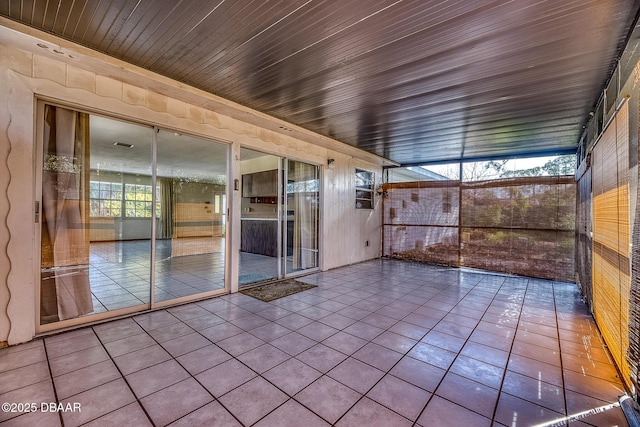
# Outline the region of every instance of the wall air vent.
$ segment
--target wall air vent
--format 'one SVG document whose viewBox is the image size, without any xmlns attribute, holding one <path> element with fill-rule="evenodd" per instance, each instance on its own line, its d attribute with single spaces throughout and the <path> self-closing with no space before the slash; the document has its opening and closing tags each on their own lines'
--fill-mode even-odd
<svg viewBox="0 0 640 427">
<path fill-rule="evenodd" d="M 129 144 L 116 141 L 113 145 L 127 148 L 133 148 L 134 146 L 133 144 Z"/>
</svg>

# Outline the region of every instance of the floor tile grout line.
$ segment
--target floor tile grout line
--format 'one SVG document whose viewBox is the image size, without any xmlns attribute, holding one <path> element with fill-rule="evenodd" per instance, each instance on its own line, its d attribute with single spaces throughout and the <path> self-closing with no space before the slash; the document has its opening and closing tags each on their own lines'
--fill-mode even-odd
<svg viewBox="0 0 640 427">
<path fill-rule="evenodd" d="M 116 358 L 121 356 L 114 356 L 113 357 L 106 347 L 105 343 L 102 340 L 99 335 L 95 330 L 95 325 L 87 325 L 85 328 L 92 331 L 93 335 L 94 335 L 100 344 L 93 346 L 88 348 L 98 347 L 98 345 L 102 347 L 105 351 L 108 356 L 110 361 L 112 361 L 114 365 L 121 377 L 125 382 L 132 392 L 133 395 L 136 396 L 136 399 L 139 403 L 139 400 L 131 388 L 127 381 L 125 376 L 120 369 L 115 361 L 115 357 Z M 76 395 L 96 388 L 100 386 L 98 385 L 85 390 L 68 397 L 72 397 Z M 79 369 L 91 367 L 104 362 L 103 360 L 99 362 L 93 363 L 84 367 Z M 151 338 L 153 339 L 144 328 L 143 327 L 143 332 Z M 149 347 L 144 347 L 140 349 L 132 351 L 133 352 L 144 349 Z M 163 362 L 159 362 L 148 367 L 155 366 Z M 101 385 L 106 384 L 117 380 L 111 380 Z M 132 352 L 123 353 L 122 357 L 123 356 Z M 74 370 L 67 373 L 72 373 L 78 370 Z M 125 339 L 129 337 L 118 338 L 121 339 Z M 113 411 L 108 412 L 111 413 L 120 408 L 118 408 Z M 63 357 L 67 355 L 63 355 L 58 357 Z M 157 311 L 165 311 L 164 309 Z M 156 341 L 159 346 L 161 344 Z M 77 350 L 82 351 L 87 349 Z M 130 319 L 135 321 L 133 318 Z M 127 320 L 125 319 L 119 319 L 122 320 Z M 113 341 L 118 341 L 117 339 Z M 134 372 L 139 372 L 138 370 Z M 66 373 L 61 375 L 66 375 Z M 47 357 L 47 361 L 49 360 Z M 143 368 L 141 369 L 147 369 Z"/>
<path fill-rule="evenodd" d="M 167 352 L 176 363 L 199 385 L 211 396 L 214 402 L 218 402 L 228 413 L 242 425 L 244 425 L 235 415 L 198 380 L 195 375 L 191 374 L 191 372 L 182 365 L 173 354 Z M 127 384 L 136 398 L 142 408 L 150 419 L 151 423 L 155 425 L 144 407 L 144 406 L 127 381 Z M 203 405 L 196 408 L 181 417 L 171 422 L 174 422 L 185 417 L 209 404 L 211 402 L 208 402 Z M 168 351 L 154 337 L 149 334 L 147 330 L 143 328 L 146 334 L 158 345 L 166 351 Z M 177 321 L 184 324 L 184 322 L 172 313 L 165 309 L 165 312 L 177 319 Z M 213 345 L 217 345 L 206 337 L 202 335 L 197 331 L 194 331 L 207 340 Z M 216 346 L 228 354 L 233 358 L 237 360 L 236 358 L 221 347 Z M 251 380 L 249 380 L 244 383 L 237 386 L 234 389 L 241 386 Z M 163 389 L 177 384 L 175 383 L 163 388 Z M 137 321 L 135 322 L 141 327 L 142 327 Z M 184 381 L 186 380 L 182 380 L 177 383 Z M 238 362 L 242 363 L 239 359 Z M 161 391 L 159 390 L 155 392 Z"/>
<path fill-rule="evenodd" d="M 125 383 L 138 404 L 151 424 L 151 425 L 156 426 L 152 419 L 150 415 L 146 409 L 142 404 L 140 400 L 134 391 L 126 377 L 123 373 L 111 354 L 106 347 L 99 335 L 92 326 L 93 333 L 99 341 L 104 350 L 109 357 L 110 362 L 111 361 L 118 372 L 121 378 Z M 113 411 L 109 412 L 112 413 L 122 408 L 118 408 Z M 104 414 L 100 416 L 107 415 Z"/>
<path fill-rule="evenodd" d="M 388 374 L 389 372 L 393 367 L 393 366 L 389 369 L 389 371 L 385 372 L 383 376 L 373 385 L 364 393 L 360 393 L 360 392 L 339 381 L 335 380 L 333 381 L 336 381 L 342 385 L 352 390 L 361 395 L 359 399 L 356 400 L 353 405 L 348 408 L 334 423 L 332 423 L 327 420 L 320 415 L 316 413 L 313 409 L 308 407 L 302 402 L 301 402 L 295 398 L 295 396 L 291 396 L 289 395 L 285 392 L 286 395 L 290 396 L 288 400 L 292 400 L 301 405 L 309 410 L 313 413 L 317 415 L 324 420 L 328 422 L 332 425 L 334 425 L 347 413 L 359 402 L 363 399 L 368 392 Z M 318 381 L 322 378 L 325 377 L 329 377 L 327 378 L 333 379 L 332 377 L 328 376 L 328 372 L 330 371 L 339 365 L 346 360 L 352 357 L 355 352 L 353 354 L 349 355 L 346 354 L 338 350 L 332 348 L 332 349 L 341 353 L 347 356 L 347 359 L 345 359 L 330 369 L 326 372 L 322 373 L 322 375 L 315 380 L 313 381 L 302 389 L 296 392 L 296 395 L 298 394 Z M 395 323 L 385 330 L 368 341 L 368 344 L 374 343 L 372 341 L 383 333 L 389 330 L 389 328 L 401 321 L 401 319 L 395 321 Z M 304 364 L 311 367 L 311 368 L 316 369 L 302 361 L 298 360 L 296 356 L 304 352 L 304 351 L 290 357 L 294 358 Z M 363 363 L 373 367 L 372 365 L 371 365 L 356 358 L 356 360 L 358 360 Z M 322 343 L 325 340 L 319 341 L 313 340 L 318 344 Z M 346 329 L 346 327 L 331 335 L 332 336 L 345 329 Z M 318 320 L 309 319 L 311 320 L 322 323 L 319 318 Z M 422 336 L 424 337 L 429 331 L 428 331 Z M 276 410 L 278 408 L 274 408 L 274 410 L 270 412 L 270 413 Z M 280 390 L 275 384 L 271 384 L 273 385 Z M 355 323 L 359 322 L 361 319 L 360 320 L 356 320 Z M 402 414 L 397 414 L 405 418 Z M 269 415 L 270 414 L 266 414 L 263 418 Z M 371 297 L 375 296 L 375 294 L 374 294 L 369 297 Z M 367 345 L 367 344 L 366 344 L 361 347 L 362 348 Z M 350 335 L 352 335 L 347 332 L 344 332 Z M 398 413 L 393 410 L 391 410 L 395 413 Z M 353 306 L 353 304 L 349 305 L 347 306 Z M 394 366 L 398 363 L 397 361 L 394 365 Z M 387 407 L 383 405 L 380 406 L 382 406 L 386 408 Z M 328 337 L 324 339 L 327 339 L 331 337 Z M 284 361 L 280 363 L 280 364 L 284 363 Z M 284 402 L 281 406 L 287 402 Z M 262 377 L 261 373 L 259 375 Z M 370 313 L 374 313 L 376 312 L 372 312 Z M 264 379 L 268 381 L 266 378 Z M 374 368 L 379 369 L 375 367 L 374 367 Z M 258 421 L 255 422 L 259 422 L 259 419 Z M 356 319 L 351 319 L 354 320 Z"/>
<path fill-rule="evenodd" d="M 561 350 L 560 340 L 558 344 L 558 349 L 560 361 L 561 365 L 560 364 L 562 382 L 563 394 L 563 399 L 566 392 L 564 380 L 564 369 L 562 365 Z M 557 411 L 547 406 L 544 406 L 518 396 L 513 396 L 530 403 L 539 406 L 551 411 L 556 412 Z M 555 293 L 553 298 L 554 306 L 554 317 L 556 324 L 556 331 L 560 331 L 559 330 L 557 319 L 557 313 L 555 301 Z M 518 355 L 525 359 L 540 362 L 538 363 L 549 364 L 546 362 L 537 360 L 529 357 L 525 355 Z M 543 383 L 556 386 L 552 383 L 542 381 Z M 566 399 L 565 401 L 565 407 L 564 411 L 567 412 L 566 405 Z M 531 378 L 533 378 L 525 374 L 519 374 Z M 551 282 L 553 282 L 547 279 L 542 279 Z M 510 395 L 512 394 L 506 393 Z"/>
<path fill-rule="evenodd" d="M 495 404 L 494 409 L 492 416 L 492 422 L 498 422 L 494 420 L 497 414 L 497 413 L 500 400 L 503 394 L 504 383 L 508 370 L 509 364 L 515 343 L 515 339 L 517 334 L 524 306 L 526 300 L 527 292 L 529 291 L 530 281 L 531 280 L 527 279 L 525 288 L 520 306 L 518 317 L 515 328 L 514 332 L 514 336 L 508 353 L 507 359 L 502 376 L 498 393 L 498 397 Z"/>
<path fill-rule="evenodd" d="M 261 378 L 276 388 L 284 393 L 288 398 L 281 404 L 274 408 L 254 423 L 254 424 L 258 422 L 263 418 L 267 416 L 271 413 L 290 400 L 296 400 L 292 398 L 294 397 L 289 395 L 274 384 L 266 378 L 263 375 L 241 361 L 238 357 L 252 350 L 247 350 L 247 351 L 236 356 L 228 352 L 221 347 L 217 346 L 217 344 L 213 342 L 206 337 L 202 336 L 211 342 L 211 344 L 216 346 L 229 355 L 231 359 L 235 360 L 240 363 L 244 366 L 252 371 L 257 375 L 255 377 L 240 384 L 230 390 L 226 391 L 221 397 L 246 384 L 259 376 Z M 177 358 L 172 355 L 171 356 L 174 360 L 201 386 L 211 395 L 213 399 L 217 402 L 230 414 L 242 425 L 244 425 L 236 416 L 236 415 L 227 408 L 219 399 L 212 395 L 210 391 L 190 372 L 177 360 Z M 201 406 L 188 413 L 178 419 L 183 418 L 201 408 Z M 157 344 L 162 347 L 162 344 L 156 340 L 145 330 L 150 337 L 155 340 Z M 180 322 L 185 323 L 172 313 L 168 312 L 173 316 Z M 295 357 L 295 355 L 291 355 L 287 353 L 290 356 L 288 360 Z M 278 366 L 286 361 L 284 361 L 275 366 Z M 198 330 L 194 332 L 199 333 Z M 269 344 L 267 341 L 265 344 Z M 319 379 L 320 378 L 325 375 L 323 374 Z M 216 313 L 211 313 L 214 314 Z M 244 331 L 247 332 L 249 331 Z M 196 351 L 198 350 L 193 350 Z M 303 363 L 305 362 L 300 362 Z"/>
<path fill-rule="evenodd" d="M 86 326 L 85 328 L 92 331 L 93 336 L 95 336 L 99 343 L 99 344 L 77 351 L 82 351 L 99 346 L 103 348 L 111 361 L 112 361 L 114 365 L 121 377 L 126 383 L 126 380 L 115 362 L 106 348 L 104 344 L 92 326 Z M 55 378 L 52 373 L 50 366 L 49 358 L 47 354 L 47 364 L 48 362 L 53 388 L 54 388 L 55 398 L 56 402 L 60 403 L 60 399 L 58 398 L 55 386 Z M 108 381 L 102 384 L 94 386 L 67 397 L 67 399 L 96 388 L 101 386 L 118 380 L 114 379 L 115 380 Z M 98 361 L 100 362 L 93 363 L 78 369 L 70 371 L 66 373 L 59 375 L 58 377 L 76 372 L 77 370 L 91 367 L 104 362 L 105 361 Z M 103 416 L 122 408 L 116 408 L 114 410 L 102 415 Z M 74 353 L 73 352 L 67 354 L 57 357 L 59 358 L 64 357 Z M 60 417 L 62 418 L 61 410 L 60 412 Z M 90 422 L 94 420 L 85 421 Z M 127 381 L 127 385 L 130 387 Z M 43 342 L 45 341 L 43 338 Z M 45 351 L 46 354 L 46 348 Z"/>
<path fill-rule="evenodd" d="M 261 378 L 285 394 L 287 398 L 284 402 L 274 408 L 270 411 L 265 414 L 259 419 L 255 421 L 252 425 L 257 423 L 268 416 L 282 406 L 286 404 L 290 400 L 295 402 L 308 409 L 313 413 L 317 415 L 322 419 L 328 422 L 330 422 L 321 416 L 317 414 L 310 408 L 309 408 L 300 401 L 296 400 L 294 396 L 290 395 L 268 379 L 263 376 L 263 374 L 274 368 L 283 364 L 289 360 L 294 359 L 315 370 L 318 370 L 304 362 L 299 360 L 295 357 L 309 349 L 306 349 L 292 356 L 290 353 L 284 352 L 290 357 L 286 360 L 281 362 L 262 373 L 256 371 L 242 362 L 238 357 L 252 350 L 249 350 L 241 354 L 234 356 L 229 353 L 231 357 L 241 363 L 248 368 L 255 372 L 257 376 Z M 322 373 L 317 379 L 313 381 L 302 389 L 297 391 L 296 394 L 300 393 L 302 391 L 325 376 L 327 376 L 327 373 Z M 301 328 L 294 330 L 289 329 L 285 326 L 279 324 L 274 320 L 267 319 L 272 323 L 277 324 L 290 330 L 290 331 L 287 335 L 293 332 L 299 333 L 296 331 Z M 242 384 L 241 384 L 226 392 L 225 395 L 229 393 L 247 383 L 252 380 L 249 380 Z M 321 343 L 325 340 L 320 341 L 307 337 L 305 337 L 314 341 L 315 341 L 314 346 Z M 268 344 L 281 351 L 278 347 L 274 346 L 269 342 L 265 341 L 265 344 Z M 319 320 L 308 319 L 314 322 L 319 322 Z M 282 308 L 276 305 L 272 305 L 275 307 Z M 298 314 L 292 311 L 291 314 Z M 250 333 L 248 330 L 244 332 Z M 348 354 L 346 358 L 350 357 Z M 260 314 L 256 313 L 252 313 L 255 314 Z M 336 334 L 330 335 L 332 336 Z M 230 321 L 227 322 L 231 323 Z"/>
<path fill-rule="evenodd" d="M 43 343 L 43 348 L 45 353 L 45 357 L 47 361 L 47 365 L 54 394 L 54 398 L 56 402 L 59 402 L 59 400 L 55 383 L 51 367 L 47 350 L 47 346 L 46 341 L 45 339 L 42 339 Z M 62 415 L 62 411 L 58 411 L 58 415 L 60 420 L 61 426 L 64 427 L 65 425 L 64 420 Z"/>
<path fill-rule="evenodd" d="M 443 376 L 435 387 L 431 396 L 415 420 L 413 425 L 416 426 L 418 421 L 438 390 L 445 378 L 450 372 L 452 367 L 455 363 L 465 345 L 470 341 L 470 337 L 477 328 L 482 318 L 481 317 L 471 332 L 458 352 L 445 371 Z M 508 278 L 504 278 L 500 287 L 496 292 L 491 302 L 495 301 L 496 296 Z M 482 278 L 464 295 L 466 296 L 482 282 L 483 278 Z M 483 417 L 485 416 L 471 409 L 465 408 Z M 483 317 L 487 312 L 491 304 L 488 304 L 484 312 Z M 498 393 L 498 398 L 496 401 L 496 407 L 498 402 L 501 390 L 499 388 Z M 495 416 L 495 410 L 490 421 L 493 423 Z M 459 304 L 459 302 L 454 305 L 449 312 Z M 458 406 L 462 406 L 455 402 L 451 402 Z M 441 322 L 439 321 L 434 327 Z M 440 397 L 448 401 L 450 400 Z M 464 298 L 463 296 L 460 301 Z M 506 365 L 505 370 L 506 372 Z"/>
<path fill-rule="evenodd" d="M 551 283 L 553 295 L 554 310 L 555 316 L 556 330 L 558 342 L 558 350 L 559 354 L 561 375 L 563 395 L 564 411 L 564 416 L 568 416 L 567 392 L 565 378 L 565 374 L 564 363 L 562 355 L 562 347 L 560 337 L 560 331 L 559 324 L 558 320 L 556 294 L 555 283 L 553 280 Z"/>
<path fill-rule="evenodd" d="M 554 304 L 556 316 L 556 321 L 558 333 L 561 373 L 563 393 L 565 408 L 565 415 L 569 417 L 567 393 L 569 391 L 573 393 L 588 397 L 594 399 L 599 399 L 581 392 L 571 390 L 566 387 L 564 362 L 562 356 L 562 347 L 559 334 L 560 329 L 558 320 L 555 287 L 555 281 L 552 281 L 554 293 Z M 597 325 L 594 322 L 593 326 L 599 341 L 603 344 L 602 348 L 610 363 L 616 371 L 618 377 L 621 378 L 620 370 L 614 362 L 610 353 L 608 346 L 604 343 L 602 335 Z M 628 393 L 627 387 L 623 380 L 621 382 L 623 390 Z M 591 375 L 585 374 L 585 376 L 599 379 L 601 378 Z M 576 372 L 567 367 L 566 371 Z"/>
<path fill-rule="evenodd" d="M 371 386 L 365 393 L 362 393 L 361 397 L 335 422 L 338 422 L 343 417 L 356 405 L 364 398 L 366 397 L 366 394 L 370 392 L 376 385 L 382 381 L 386 375 L 390 375 L 394 377 L 396 376 L 390 373 L 390 371 L 416 346 L 420 343 L 423 338 L 427 335 L 443 320 L 446 315 L 445 315 L 431 328 L 429 328 L 429 330 L 423 334 L 422 338 L 415 343 L 408 351 L 404 353 L 399 353 L 403 356 L 390 367 L 378 381 Z M 415 425 L 420 416 L 432 398 L 435 393 L 436 388 L 427 401 L 425 405 L 416 418 L 416 420 L 410 421 Z M 382 332 L 375 337 L 370 340 L 369 343 L 372 344 L 370 343 L 377 344 L 373 342 L 373 340 L 385 332 L 389 331 L 389 328 L 393 327 L 394 325 L 398 323 L 403 319 L 410 315 L 411 313 L 405 316 L 401 319 L 398 320 L 392 325 L 383 332 Z M 443 289 L 439 292 L 435 294 L 428 300 L 426 301 L 429 301 L 434 298 L 441 293 L 447 290 L 452 285 L 448 284 L 446 288 Z M 406 419 L 408 419 L 408 418 L 391 408 L 389 408 L 383 404 L 376 402 L 377 403 L 386 408 L 401 416 Z M 471 290 L 475 288 L 475 284 L 474 287 L 470 288 L 464 296 L 468 295 Z M 446 314 L 450 314 L 452 309 L 457 305 L 456 303 Z M 376 367 L 367 363 L 368 362 L 361 361 L 361 362 L 373 367 L 377 369 Z M 450 370 L 448 368 L 445 373 L 446 377 L 446 373 Z M 455 359 L 454 359 L 451 364 L 450 366 L 454 363 Z M 420 306 L 422 307 L 425 305 L 423 304 Z M 389 349 L 393 352 L 395 350 Z M 346 385 L 344 385 L 347 387 L 352 388 Z M 385 348 L 387 347 L 382 346 Z M 480 281 L 482 280 L 481 278 Z M 414 312 L 413 310 L 412 313 Z M 356 359 L 359 360 L 361 359 Z"/>
<path fill-rule="evenodd" d="M 377 293 L 375 294 L 370 295 L 367 299 L 371 299 L 373 300 L 376 295 L 384 293 L 385 298 L 390 298 L 396 301 L 401 301 L 403 297 L 404 298 L 410 293 L 414 291 L 412 290 L 411 290 L 407 292 L 406 291 L 401 294 L 402 296 L 391 295 L 391 291 L 385 291 L 381 286 L 377 285 L 376 288 Z M 554 294 L 554 302 L 556 305 L 556 309 L 554 315 L 555 315 L 556 323 L 556 334 L 559 334 L 559 328 L 558 319 L 560 315 L 561 314 L 557 312 L 557 295 Z M 517 327 L 514 330 L 516 331 L 518 330 L 523 331 L 519 327 L 524 315 L 522 306 L 523 307 L 525 305 L 526 299 L 525 297 L 525 299 L 521 304 L 521 308 L 518 319 L 519 319 Z M 356 289 L 361 289 L 364 285 L 358 283 L 354 281 L 355 285 L 350 291 L 350 292 Z M 426 333 L 422 335 L 422 338 L 436 327 L 437 324 L 438 324 L 445 319 L 441 317 L 440 321 L 426 332 Z M 454 311 L 456 306 L 459 306 L 460 301 L 459 300 L 457 304 L 449 310 L 448 314 L 450 314 Z M 497 295 L 497 291 L 492 291 L 494 292 L 494 296 L 492 300 L 493 301 L 497 300 L 495 299 L 500 297 L 499 293 Z M 239 301 L 235 301 L 232 303 L 230 301 L 230 303 L 240 307 L 243 307 L 243 304 L 239 304 Z M 388 327 L 387 327 L 380 333 L 388 332 L 393 325 Z M 403 320 L 405 318 L 397 319 L 394 317 L 395 322 L 394 325 Z M 320 319 L 310 319 L 310 321 L 315 322 L 319 322 L 322 320 Z M 377 338 L 375 337 L 370 340 L 368 340 L 368 343 L 371 343 Z M 514 342 L 512 342 L 511 349 L 508 354 L 511 354 L 511 350 L 513 350 Z M 185 320 L 179 319 L 177 320 L 179 321 L 186 324 Z M 477 285 L 473 287 L 475 288 L 471 288 L 470 291 L 477 289 Z M 322 343 L 322 341 L 317 341 L 316 339 L 312 339 L 317 343 Z M 531 295 L 531 286 L 529 286 L 529 295 Z M 434 295 L 429 295 L 430 299 L 434 299 Z M 338 297 L 336 296 L 332 296 L 332 299 L 336 299 L 337 301 Z M 317 305 L 319 304 L 317 301 L 310 305 Z M 474 318 L 478 321 L 481 321 L 482 317 L 478 318 Z M 428 301 L 430 301 L 425 299 L 421 305 L 422 306 L 424 306 L 424 302 Z M 468 335 L 466 342 L 468 342 L 471 334 Z M 253 314 L 257 314 L 259 313 L 253 311 L 253 309 L 251 309 L 251 310 Z M 371 313 L 377 313 L 380 309 L 376 310 Z M 491 307 L 489 307 L 485 309 L 485 315 L 487 312 L 487 310 Z M 274 321 L 270 319 L 266 319 L 270 322 L 274 322 Z M 472 330 L 476 330 L 476 328 L 480 325 L 476 324 L 476 327 Z M 390 373 L 390 371 L 388 371 L 384 374 L 386 375 Z M 443 289 L 439 289 L 440 293 L 444 290 Z M 337 330 L 341 331 L 347 327 L 340 329 Z M 216 313 L 208 310 L 206 311 L 208 311 L 214 314 Z M 554 291 L 558 291 L 557 290 L 554 286 Z M 288 399 L 284 402 L 287 402 L 291 399 Z M 333 312 L 334 314 L 335 312 L 336 311 L 328 310 Z M 231 357 L 235 358 L 238 356 L 232 356 Z M 269 343 L 269 340 L 264 342 Z M 405 355 L 409 352 L 405 352 L 404 355 Z M 145 329 L 145 333 L 147 333 L 148 335 L 148 333 Z M 195 332 L 201 332 L 196 330 L 195 330 Z M 460 354 L 460 352 L 458 352 L 458 357 Z M 503 381 L 504 379 L 504 372 L 503 374 Z M 447 332 L 443 332 L 443 333 L 448 334 Z M 226 320 L 224 321 L 228 322 L 230 321 Z M 351 357 L 348 354 L 347 357 Z M 261 376 L 263 375 L 259 374 L 257 375 Z M 565 407 L 566 405 L 566 399 L 565 401 Z M 454 336 L 458 336 L 453 334 L 452 334 Z M 563 370 L 563 375 L 564 373 L 564 368 Z M 459 311 L 457 314 L 460 314 Z M 506 371 L 506 365 L 504 368 L 505 368 Z M 176 317 L 176 315 L 172 316 Z M 326 373 L 322 375 L 326 375 Z M 188 323 L 187 326 L 189 326 Z M 566 389 L 565 392 L 566 394 Z"/>
<path fill-rule="evenodd" d="M 255 371 L 258 375 L 258 376 L 282 392 L 287 396 L 287 399 L 281 404 L 274 408 L 252 424 L 253 425 L 257 424 L 259 422 L 284 405 L 289 401 L 293 401 L 299 404 L 303 407 L 307 409 L 311 412 L 315 414 L 320 418 L 327 422 L 331 425 L 333 425 L 336 423 L 332 423 L 327 420 L 320 415 L 313 411 L 314 410 L 308 407 L 303 403 L 296 399 L 295 396 L 310 386 L 318 381 L 322 378 L 326 376 L 329 371 L 325 372 L 321 372 L 321 375 L 313 381 L 301 389 L 296 392 L 294 396 L 290 395 L 268 379 L 263 376 L 263 374 L 264 373 L 259 373 Z M 281 362 L 268 370 L 264 372 L 265 373 L 269 371 L 274 368 L 283 364 L 287 361 L 293 359 L 294 359 L 315 370 L 318 371 L 318 370 L 304 362 L 298 359 L 297 360 L 297 356 L 303 353 L 309 349 L 306 349 L 294 355 L 289 354 L 291 353 L 284 352 L 289 356 L 291 356 L 286 360 Z M 321 344 L 324 340 L 320 341 L 310 338 L 305 336 L 305 337 L 314 341 L 315 341 L 315 343 L 311 348 L 317 344 Z M 309 319 L 314 322 L 318 322 L 321 320 L 317 320 Z M 296 332 L 296 334 L 299 328 L 295 330 L 291 330 L 291 332 Z M 343 330 L 339 330 L 339 331 L 331 335 L 332 336 Z M 273 323 L 277 324 L 276 321 L 273 321 L 269 320 Z M 267 344 L 272 345 L 270 342 L 264 342 Z M 346 354 L 344 353 L 343 353 L 338 350 L 335 350 L 343 354 Z M 347 359 L 351 356 L 347 355 Z M 336 367 L 334 365 L 334 367 L 330 369 L 330 370 Z M 295 312 L 291 312 L 296 314 L 298 314 Z M 343 362 L 340 362 L 337 366 Z M 286 328 L 286 327 L 282 325 L 279 326 L 282 326 Z M 279 349 L 280 350 L 279 348 L 274 346 L 274 347 Z M 277 307 L 279 306 L 273 305 Z M 249 333 L 251 332 L 245 331 Z M 305 335 L 300 334 L 303 336 Z M 235 356 L 232 357 L 236 358 Z M 237 386 L 240 387 L 241 385 Z M 232 391 L 231 389 L 229 392 Z M 249 369 L 251 369 L 250 366 Z M 328 336 L 327 339 L 329 338 Z M 239 361 L 242 363 L 240 360 Z"/>
</svg>

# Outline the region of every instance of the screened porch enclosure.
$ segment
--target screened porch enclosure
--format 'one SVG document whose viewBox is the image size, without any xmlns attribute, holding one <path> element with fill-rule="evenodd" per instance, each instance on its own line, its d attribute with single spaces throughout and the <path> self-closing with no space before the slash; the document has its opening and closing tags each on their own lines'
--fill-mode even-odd
<svg viewBox="0 0 640 427">
<path fill-rule="evenodd" d="M 453 266 L 475 268 L 553 280 L 574 282 L 576 187 L 573 176 L 543 176 L 539 177 L 522 177 L 470 182 L 452 180 L 388 183 L 384 187 L 386 195 L 383 199 L 383 256 L 420 261 Z"/>
</svg>

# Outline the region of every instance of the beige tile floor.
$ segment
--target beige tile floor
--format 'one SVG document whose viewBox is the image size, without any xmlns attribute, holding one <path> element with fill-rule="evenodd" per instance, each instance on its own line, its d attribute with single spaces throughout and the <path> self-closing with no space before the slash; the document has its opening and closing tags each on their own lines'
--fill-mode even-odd
<svg viewBox="0 0 640 427">
<path fill-rule="evenodd" d="M 79 403 L 80 411 L 56 412 L 0 412 L 0 422 L 8 426 L 165 426 L 432 426 L 527 426 L 552 420 L 616 401 L 625 392 L 592 320 L 574 284 L 459 270 L 393 260 L 376 260 L 301 278 L 319 287 L 268 303 L 238 293 L 87 327 L 0 350 L 0 402 L 35 403 L 39 410 L 43 402 Z M 570 424 L 578 426 L 627 425 L 621 410 L 615 409 Z"/>
</svg>

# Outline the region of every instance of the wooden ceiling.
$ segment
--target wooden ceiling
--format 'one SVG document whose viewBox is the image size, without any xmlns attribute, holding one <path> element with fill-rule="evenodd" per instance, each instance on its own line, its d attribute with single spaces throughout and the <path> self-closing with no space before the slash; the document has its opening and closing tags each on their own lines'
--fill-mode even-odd
<svg viewBox="0 0 640 427">
<path fill-rule="evenodd" d="M 404 165 L 453 160 L 574 152 L 587 120 L 613 72 L 636 23 L 640 0 L 324 0 L 21 0 L 0 0 L 0 14 L 34 27 L 394 161 Z"/>
</svg>

